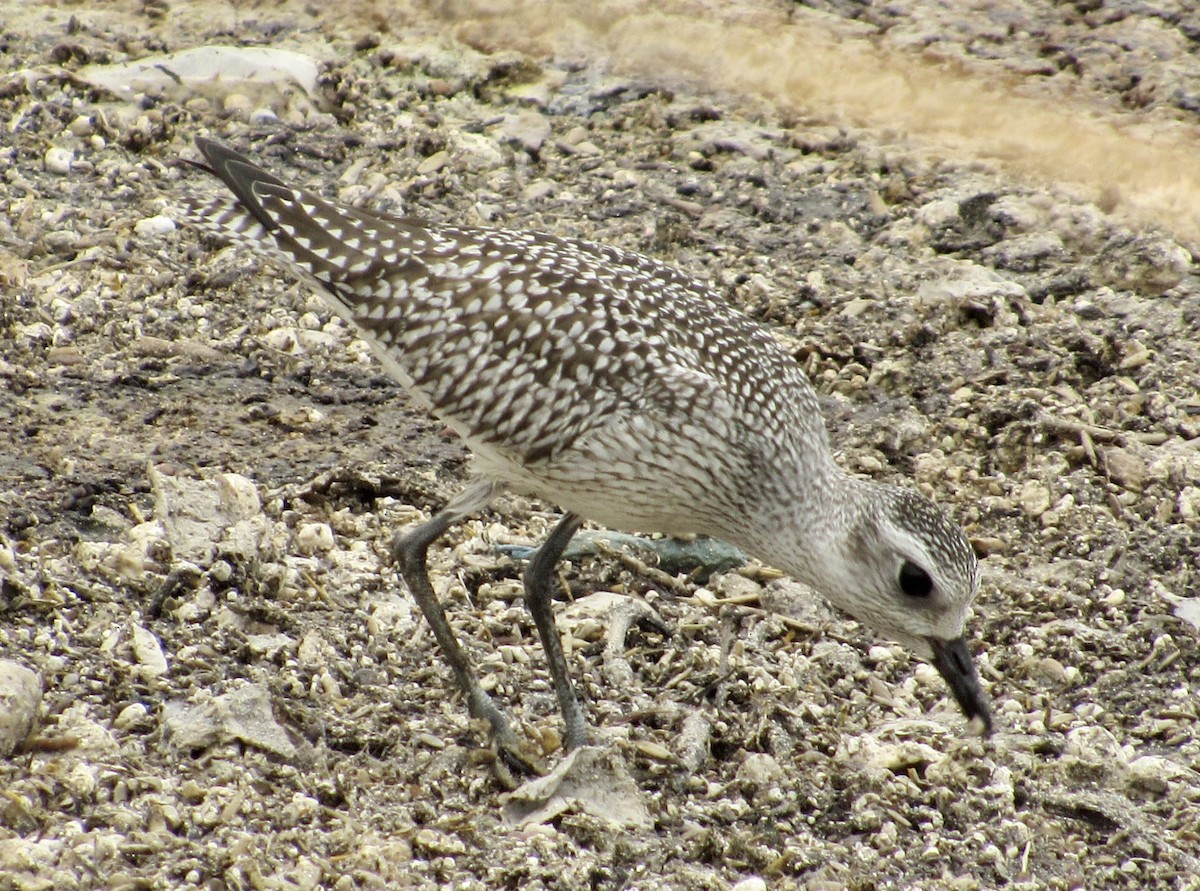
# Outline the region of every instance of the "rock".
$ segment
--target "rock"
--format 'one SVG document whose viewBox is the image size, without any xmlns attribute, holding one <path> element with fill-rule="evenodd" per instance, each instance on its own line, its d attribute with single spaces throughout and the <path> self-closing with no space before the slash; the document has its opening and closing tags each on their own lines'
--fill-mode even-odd
<svg viewBox="0 0 1200 891">
<path fill-rule="evenodd" d="M 65 175 L 71 172 L 74 161 L 74 152 L 69 149 L 55 146 L 47 150 L 44 157 L 44 163 L 47 171 L 60 175 Z"/>
<path fill-rule="evenodd" d="M 274 659 L 280 651 L 293 648 L 297 643 L 293 638 L 283 633 L 268 633 L 250 634 L 246 635 L 246 641 L 249 652 L 256 657 L 268 659 Z"/>
<path fill-rule="evenodd" d="M 1145 461 L 1133 452 L 1126 449 L 1116 448 L 1104 449 L 1103 456 L 1103 462 L 1105 471 L 1109 479 L 1124 488 L 1134 492 L 1142 491 L 1144 484 L 1147 470 Z"/>
<path fill-rule="evenodd" d="M 113 720 L 113 727 L 118 730 L 129 731 L 144 726 L 149 723 L 149 711 L 143 703 L 132 703 L 121 710 Z"/>
<path fill-rule="evenodd" d="M 417 173 L 421 175 L 429 175 L 442 169 L 449 162 L 450 158 L 449 152 L 444 150 L 440 150 L 425 158 L 417 167 Z"/>
<path fill-rule="evenodd" d="M 1169 758 L 1155 755 L 1144 755 L 1131 760 L 1127 766 L 1126 782 L 1132 788 L 1158 795 L 1164 795 L 1173 783 L 1185 778 L 1188 773 L 1187 769 L 1173 762 Z"/>
<path fill-rule="evenodd" d="M 773 152 L 780 153 L 781 134 L 750 123 L 720 120 L 702 123 L 698 126 L 681 131 L 674 140 L 674 151 L 677 157 L 685 157 L 692 151 L 706 157 L 722 153 L 742 155 L 759 162 L 767 160 Z"/>
<path fill-rule="evenodd" d="M 467 132 L 456 132 L 454 136 L 454 158 L 456 163 L 470 172 L 481 172 L 503 167 L 508 163 L 504 153 L 496 143 L 485 135 Z"/>
<path fill-rule="evenodd" d="M 240 474 L 230 473 L 222 473 L 215 478 L 217 493 L 223 509 L 229 518 L 235 522 L 254 518 L 262 512 L 261 502 L 256 484 L 250 479 Z"/>
<path fill-rule="evenodd" d="M 582 813 L 605 820 L 616 825 L 645 831 L 654 824 L 637 785 L 629 775 L 619 752 L 586 745 L 569 753 L 555 769 L 546 775 L 532 780 L 505 796 L 502 809 L 505 822 L 513 826 L 525 826 L 549 822 L 565 812 Z"/>
<path fill-rule="evenodd" d="M 1025 288 L 988 268 L 968 261 L 956 260 L 946 260 L 945 265 L 945 274 L 919 288 L 916 296 L 922 302 L 939 303 L 946 301 L 960 305 L 973 302 L 983 304 L 989 315 L 995 317 L 1007 301 L 1016 299 L 1023 300 L 1029 298 Z M 1000 319 L 1000 324 L 1012 324 L 1008 319 Z M 1013 322 L 1017 318 L 1008 310 Z"/>
<path fill-rule="evenodd" d="M 1186 486 L 1180 490 L 1177 500 L 1177 509 L 1182 519 L 1191 522 L 1200 521 L 1200 487 L 1194 486 Z"/>
<path fill-rule="evenodd" d="M 295 535 L 295 545 L 298 552 L 307 555 L 314 555 L 332 550 L 336 543 L 332 528 L 327 523 L 311 523 L 301 525 Z"/>
<path fill-rule="evenodd" d="M 1006 239 L 984 250 L 982 255 L 996 266 L 1018 272 L 1033 272 L 1061 261 L 1066 254 L 1062 238 L 1055 232 L 1039 232 L 1025 234 Z"/>
<path fill-rule="evenodd" d="M 325 331 L 315 331 L 299 327 L 283 326 L 267 332 L 263 337 L 263 341 L 276 351 L 301 355 L 313 351 L 327 351 L 338 345 L 339 341 L 335 335 Z"/>
<path fill-rule="evenodd" d="M 164 215 L 157 215 L 152 217 L 143 218 L 134 224 L 134 233 L 140 237 L 153 238 L 168 234 L 174 231 L 176 226 L 172 219 Z"/>
<path fill-rule="evenodd" d="M 264 534 L 261 507 L 254 482 L 238 474 L 223 474 L 212 480 L 199 480 L 166 473 L 153 466 L 148 470 L 155 497 L 155 512 L 169 542 L 174 558 L 206 566 L 214 560 L 219 544 L 224 550 L 250 557 Z"/>
<path fill-rule="evenodd" d="M 905 773 L 909 768 L 916 767 L 922 770 L 941 761 L 945 756 L 929 745 L 912 740 L 890 741 L 867 735 L 846 741 L 844 750 L 839 748 L 837 760 L 860 765 L 869 769 L 894 773 Z"/>
<path fill-rule="evenodd" d="M 1022 510 L 1029 517 L 1039 517 L 1049 509 L 1051 504 L 1051 494 L 1048 488 L 1038 480 L 1027 480 L 1022 486 L 1017 496 Z"/>
<path fill-rule="evenodd" d="M 783 770 L 775 758 L 765 753 L 751 753 L 745 757 L 737 772 L 737 779 L 753 790 L 758 790 L 776 783 L 783 775 Z"/>
<path fill-rule="evenodd" d="M 167 673 L 168 669 L 168 663 L 158 639 L 153 633 L 141 626 L 134 626 L 132 630 L 132 651 L 137 664 L 137 673 L 144 680 L 148 681 L 153 680 Z"/>
<path fill-rule="evenodd" d="M 1093 272 L 1099 282 L 1120 289 L 1128 289 L 1149 295 L 1158 295 L 1178 285 L 1191 269 L 1191 254 L 1181 245 L 1154 235 L 1121 235 L 1109 241 L 1098 254 Z"/>
<path fill-rule="evenodd" d="M 165 725 L 165 737 L 174 748 L 190 750 L 207 748 L 213 745 L 235 739 L 285 759 L 294 759 L 298 752 L 285 730 L 275 721 L 269 693 L 264 686 L 248 684 L 230 693 L 225 694 L 198 705 L 186 705 L 179 703 L 168 703 Z"/>
<path fill-rule="evenodd" d="M 1120 744 L 1110 731 L 1100 726 L 1082 726 L 1067 732 L 1063 756 L 1070 766 L 1103 773 L 1107 773 L 1123 769 L 1128 759 Z"/>
<path fill-rule="evenodd" d="M 501 133 L 504 140 L 518 146 L 531 154 L 537 154 L 551 133 L 551 126 L 549 120 L 539 112 L 531 110 L 524 110 L 514 114 L 506 115 L 501 125 Z"/>
<path fill-rule="evenodd" d="M 923 206 L 917 212 L 916 218 L 927 230 L 928 244 L 940 253 L 946 253 L 985 248 L 1001 240 L 1006 232 L 1004 224 L 991 207 L 999 196 L 989 191 L 977 192 L 968 189 L 956 196 L 938 199 Z"/>
<path fill-rule="evenodd" d="M 549 180 L 540 179 L 532 182 L 523 189 L 522 194 L 523 200 L 530 202 L 536 202 L 552 196 L 557 190 L 557 185 Z"/>
<path fill-rule="evenodd" d="M 0 660 L 0 757 L 8 757 L 21 747 L 34 728 L 42 698 L 42 683 L 38 674 L 21 664 L 10 660 Z"/>
<path fill-rule="evenodd" d="M 209 45 L 171 53 L 146 56 L 136 61 L 107 65 L 86 65 L 75 74 L 82 80 L 129 100 L 134 100 L 138 95 L 150 93 L 184 103 L 197 96 L 215 99 L 237 95 L 241 98 L 234 104 L 236 109 L 248 113 L 251 109 L 280 102 L 284 95 L 298 90 L 307 96 L 319 96 L 317 62 L 311 58 L 293 51 L 261 47 Z M 231 102 L 225 101 L 226 112 L 231 110 Z"/>
<path fill-rule="evenodd" d="M 764 609 L 787 617 L 815 628 L 821 627 L 833 619 L 834 613 L 824 600 L 815 594 L 807 585 L 786 577 L 771 581 L 760 594 L 760 604 Z M 835 648 L 840 645 L 832 644 Z"/>
<path fill-rule="evenodd" d="M 1177 617 L 1186 622 L 1196 631 L 1200 631 L 1200 598 L 1181 598 L 1174 602 L 1173 610 L 1173 614 Z"/>
<path fill-rule="evenodd" d="M 23 891 L 48 891 L 57 887 L 70 887 L 65 883 L 56 883 L 46 877 L 54 874 L 68 849 L 65 841 L 60 838 L 5 838 L 0 841 L 0 876 L 13 883 L 6 886 Z M 70 875 L 73 879 L 76 874 L 72 869 Z"/>
</svg>

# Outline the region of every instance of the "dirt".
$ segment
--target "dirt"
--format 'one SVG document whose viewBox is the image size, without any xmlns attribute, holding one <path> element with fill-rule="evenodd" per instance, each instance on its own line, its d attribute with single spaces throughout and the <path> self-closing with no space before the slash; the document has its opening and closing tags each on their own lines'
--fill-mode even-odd
<svg viewBox="0 0 1200 891">
<path fill-rule="evenodd" d="M 634 888 L 639 889 L 1200 888 L 1200 653 L 1200 285 L 1188 226 L 1141 227 L 1066 185 L 923 149 L 918 135 L 845 127 L 809 98 L 787 106 L 608 57 L 578 35 L 554 55 L 483 38 L 473 8 L 116 2 L 99 9 L 72 3 L 4 9 L 0 120 L 0 656 L 37 671 L 43 690 L 38 727 L 0 767 L 0 888 Z M 315 294 L 270 264 L 170 223 L 172 199 L 213 185 L 189 164 L 201 133 L 232 143 L 278 174 L 343 200 L 435 218 L 580 236 L 655 255 L 705 280 L 787 341 L 818 387 L 843 465 L 879 480 L 914 483 L 953 513 L 984 556 L 984 583 L 969 632 L 998 721 L 993 738 L 972 737 L 935 671 L 761 567 L 671 577 L 611 551 L 574 556 L 562 573 L 576 606 L 598 591 L 651 604 L 667 625 L 635 623 L 625 643 L 629 675 L 617 683 L 601 619 L 569 617 L 570 658 L 598 737 L 630 772 L 652 826 L 623 826 L 577 808 L 525 827 L 504 822 L 505 788 L 389 558 L 391 537 L 441 507 L 468 479 L 468 456 L 448 431 L 417 408 Z M 989 17 L 916 2 L 861 16 L 855 3 L 819 9 L 743 4 L 766 20 L 919 53 L 931 42 L 984 83 L 998 71 L 1014 92 L 1073 90 L 1108 120 L 1149 107 L 1171 138 L 1199 132 L 1191 88 L 1171 91 L 1195 62 L 1198 34 L 1185 12 L 1139 4 L 1102 17 L 1089 5 L 989 4 Z M 554 764 L 560 757 L 556 703 L 507 545 L 535 545 L 558 519 L 554 506 L 506 496 L 431 552 L 435 583 L 490 688 Z M 322 64 L 314 87 L 171 83 L 116 95 L 88 83 L 88 70 L 214 43 L 290 48 Z"/>
</svg>

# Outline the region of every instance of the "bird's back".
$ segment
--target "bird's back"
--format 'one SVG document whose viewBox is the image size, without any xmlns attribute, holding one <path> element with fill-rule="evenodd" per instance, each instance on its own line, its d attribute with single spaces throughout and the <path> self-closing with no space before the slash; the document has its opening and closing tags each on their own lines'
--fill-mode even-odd
<svg viewBox="0 0 1200 891">
<path fill-rule="evenodd" d="M 193 222 L 283 259 L 319 285 L 336 311 L 362 331 L 391 372 L 462 436 L 499 478 L 564 503 L 560 489 L 577 487 L 574 477 L 619 476 L 639 485 L 712 487 L 711 474 L 754 476 L 781 459 L 823 462 L 829 450 L 815 395 L 797 363 L 766 331 L 730 307 L 705 285 L 654 259 L 611 247 L 536 233 L 433 224 L 349 208 L 283 183 L 236 154 L 213 143 L 201 143 L 214 170 L 238 197 L 193 202 L 186 211 Z M 586 510 L 584 514 L 617 526 L 647 528 L 653 517 L 625 524 Z M 589 468 L 589 463 L 620 462 L 619 471 Z M 736 501 L 749 493 L 729 491 L 727 500 Z M 603 480 L 595 488 L 613 494 Z"/>
</svg>

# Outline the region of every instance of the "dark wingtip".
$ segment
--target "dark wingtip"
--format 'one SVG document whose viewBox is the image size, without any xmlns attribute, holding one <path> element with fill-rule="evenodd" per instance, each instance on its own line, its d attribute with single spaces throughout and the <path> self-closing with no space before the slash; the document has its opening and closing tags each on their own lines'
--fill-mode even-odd
<svg viewBox="0 0 1200 891">
<path fill-rule="evenodd" d="M 928 640 L 934 655 L 933 664 L 945 680 L 955 700 L 968 720 L 981 722 L 983 736 L 990 736 L 994 730 L 993 720 L 986 695 L 982 688 L 964 636 L 949 641 L 932 638 Z"/>
<path fill-rule="evenodd" d="M 221 143 L 205 137 L 196 136 L 195 143 L 209 166 L 196 165 L 219 178 L 234 194 L 242 205 L 261 223 L 269 230 L 277 228 L 278 224 L 264 209 L 255 190 L 256 186 L 267 185 L 285 188 L 284 183 L 253 163 L 249 158 Z"/>
<path fill-rule="evenodd" d="M 249 166 L 254 166 L 250 159 L 222 143 L 204 136 L 197 136 L 194 141 L 197 147 L 205 158 L 212 169 L 219 175 L 223 176 L 223 171 L 227 161 L 237 161 Z"/>
</svg>

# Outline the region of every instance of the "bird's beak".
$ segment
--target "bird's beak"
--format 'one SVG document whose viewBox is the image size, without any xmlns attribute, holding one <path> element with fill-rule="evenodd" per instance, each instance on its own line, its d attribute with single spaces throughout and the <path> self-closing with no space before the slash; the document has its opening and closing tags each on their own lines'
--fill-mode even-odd
<svg viewBox="0 0 1200 891">
<path fill-rule="evenodd" d="M 981 718 L 984 736 L 990 735 L 993 729 L 989 705 L 979 682 L 974 663 L 968 650 L 965 636 L 948 641 L 935 638 L 927 638 L 933 652 L 932 663 L 948 684 L 954 698 L 968 719 Z"/>
</svg>

